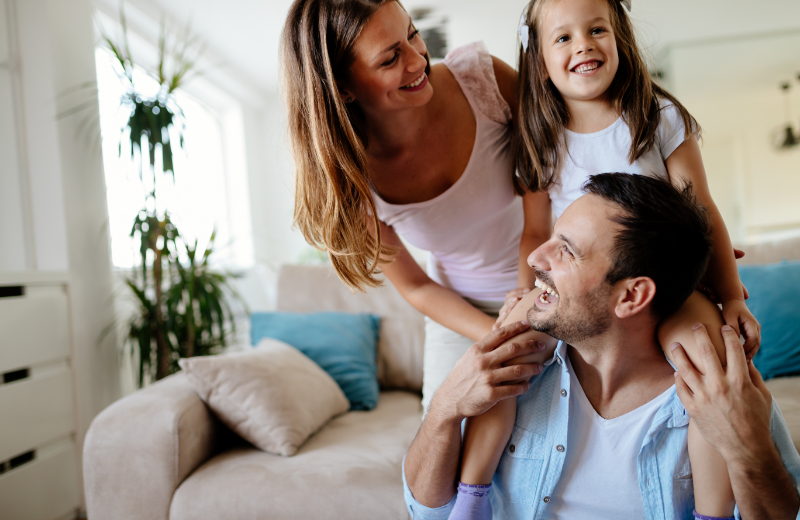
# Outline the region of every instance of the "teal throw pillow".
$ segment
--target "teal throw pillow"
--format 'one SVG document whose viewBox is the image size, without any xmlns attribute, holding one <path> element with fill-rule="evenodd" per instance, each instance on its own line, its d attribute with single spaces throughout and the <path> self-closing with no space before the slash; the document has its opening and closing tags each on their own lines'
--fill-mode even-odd
<svg viewBox="0 0 800 520">
<path fill-rule="evenodd" d="M 796 261 L 764 265 L 743 265 L 739 267 L 740 278 L 751 295 L 746 304 L 761 325 L 761 346 L 754 359 L 754 364 L 765 379 L 784 376 L 800 375 L 800 296 L 800 262 Z"/>
<path fill-rule="evenodd" d="M 285 312 L 258 312 L 251 315 L 251 345 L 256 346 L 262 338 L 273 338 L 284 342 L 296 348 L 316 363 L 336 381 L 350 402 L 350 410 L 371 410 L 377 406 L 379 390 L 377 378 L 376 351 L 380 322 L 380 317 L 369 314 L 356 314 L 340 312 L 322 312 L 309 314 Z"/>
</svg>

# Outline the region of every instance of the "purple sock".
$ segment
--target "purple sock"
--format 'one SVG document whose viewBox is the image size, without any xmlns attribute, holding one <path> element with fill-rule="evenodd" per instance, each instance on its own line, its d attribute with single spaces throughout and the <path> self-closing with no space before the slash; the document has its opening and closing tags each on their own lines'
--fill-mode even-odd
<svg viewBox="0 0 800 520">
<path fill-rule="evenodd" d="M 693 514 L 696 519 L 703 520 L 735 520 L 735 518 L 733 517 L 713 517 L 699 514 L 696 510 L 695 511 L 694 509 Z"/>
<path fill-rule="evenodd" d="M 490 501 L 490 494 L 491 484 L 487 485 L 469 485 L 459 482 L 456 501 L 454 508 L 449 516 L 449 520 L 492 520 L 492 509 Z"/>
</svg>

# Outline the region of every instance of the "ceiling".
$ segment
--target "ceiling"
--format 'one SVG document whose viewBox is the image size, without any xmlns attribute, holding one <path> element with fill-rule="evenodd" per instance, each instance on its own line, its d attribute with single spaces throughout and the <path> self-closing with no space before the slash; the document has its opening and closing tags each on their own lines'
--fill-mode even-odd
<svg viewBox="0 0 800 520">
<path fill-rule="evenodd" d="M 208 43 L 208 58 L 225 65 L 221 70 L 233 75 L 256 92 L 275 92 L 278 84 L 278 52 L 280 35 L 291 0 L 131 0 L 125 0 L 129 10 L 136 10 L 155 22 L 156 29 L 163 12 L 174 23 L 191 22 L 192 31 Z M 667 46 L 680 42 L 753 34 L 800 28 L 800 0 L 773 0 L 768 2 L 748 0 L 633 0 L 633 16 L 639 35 L 640 43 L 656 56 Z M 450 40 L 454 46 L 480 39 L 484 39 L 492 53 L 507 61 L 514 62 L 517 24 L 525 0 L 404 0 L 406 8 L 429 7 L 449 18 Z M 95 0 L 105 11 L 117 9 L 117 0 Z"/>
</svg>

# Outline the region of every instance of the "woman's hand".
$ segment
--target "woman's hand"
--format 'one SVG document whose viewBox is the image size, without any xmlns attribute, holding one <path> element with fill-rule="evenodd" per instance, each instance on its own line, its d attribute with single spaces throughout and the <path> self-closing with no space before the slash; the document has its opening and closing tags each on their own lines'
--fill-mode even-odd
<svg viewBox="0 0 800 520">
<path fill-rule="evenodd" d="M 738 299 L 722 302 L 722 312 L 724 321 L 728 325 L 737 333 L 745 337 L 744 350 L 748 361 L 751 360 L 758 350 L 760 346 L 761 334 L 761 326 L 745 304 L 744 300 Z"/>
<path fill-rule="evenodd" d="M 530 289 L 525 287 L 520 287 L 508 292 L 503 306 L 500 310 L 498 319 L 493 326 L 493 330 L 498 330 L 502 325 L 505 318 L 522 298 L 528 293 L 530 292 Z"/>
</svg>

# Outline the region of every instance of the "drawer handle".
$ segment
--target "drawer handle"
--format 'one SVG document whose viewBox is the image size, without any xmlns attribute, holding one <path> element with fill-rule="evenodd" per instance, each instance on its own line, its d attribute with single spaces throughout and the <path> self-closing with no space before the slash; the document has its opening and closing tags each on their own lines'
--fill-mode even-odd
<svg viewBox="0 0 800 520">
<path fill-rule="evenodd" d="M 24 290 L 23 286 L 0 286 L 0 298 L 11 297 L 18 297 L 24 295 Z"/>
<path fill-rule="evenodd" d="M 35 450 L 32 450 L 17 456 L 9 460 L 7 464 L 9 470 L 12 470 L 30 462 L 32 462 L 35 458 Z"/>
<path fill-rule="evenodd" d="M 11 383 L 17 381 L 19 381 L 30 377 L 30 373 L 28 368 L 7 372 L 3 374 L 3 384 Z"/>
</svg>

